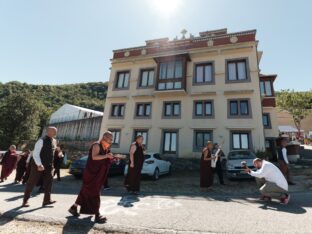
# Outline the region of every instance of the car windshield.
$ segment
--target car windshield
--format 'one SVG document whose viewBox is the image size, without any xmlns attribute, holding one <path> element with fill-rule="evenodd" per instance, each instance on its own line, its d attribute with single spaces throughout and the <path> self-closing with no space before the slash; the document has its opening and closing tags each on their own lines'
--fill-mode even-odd
<svg viewBox="0 0 312 234">
<path fill-rule="evenodd" d="M 236 151 L 234 152 L 230 152 L 228 156 L 229 161 L 230 160 L 241 159 L 254 159 L 255 157 L 255 156 L 252 152 L 248 151 Z"/>
<path fill-rule="evenodd" d="M 151 155 L 143 155 L 145 156 L 145 160 L 151 158 Z"/>
</svg>

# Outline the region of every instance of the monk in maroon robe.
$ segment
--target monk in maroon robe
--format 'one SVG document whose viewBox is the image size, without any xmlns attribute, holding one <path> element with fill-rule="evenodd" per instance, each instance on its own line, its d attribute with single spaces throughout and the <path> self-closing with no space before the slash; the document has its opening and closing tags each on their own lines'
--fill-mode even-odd
<svg viewBox="0 0 312 234">
<path fill-rule="evenodd" d="M 18 156 L 16 152 L 16 147 L 15 145 L 11 145 L 9 149 L 4 155 L 1 164 L 2 162 L 2 168 L 1 172 L 0 183 L 7 179 L 8 175 L 9 177 L 10 175 L 16 167 L 18 158 Z"/>
<path fill-rule="evenodd" d="M 15 180 L 15 183 L 20 183 L 24 177 L 24 176 L 26 172 L 26 168 L 27 160 L 30 154 L 30 150 L 27 150 L 23 152 L 23 153 L 19 155 L 17 164 Z"/>
<path fill-rule="evenodd" d="M 72 215 L 78 217 L 79 215 L 77 207 L 80 206 L 80 214 L 95 214 L 95 222 L 100 223 L 105 223 L 107 219 L 100 215 L 100 201 L 101 189 L 107 177 L 109 168 L 111 164 L 114 157 L 110 150 L 113 139 L 112 133 L 108 131 L 103 134 L 102 140 L 93 144 L 90 149 L 86 167 L 84 171 L 83 178 L 83 183 L 79 194 L 74 205 L 68 210 Z"/>
<path fill-rule="evenodd" d="M 211 159 L 213 159 L 212 153 L 213 147 L 213 143 L 210 141 L 207 142 L 207 147 L 204 148 L 202 152 L 202 156 L 200 162 L 200 187 L 202 191 L 207 190 L 213 183 L 213 169 L 211 166 Z"/>
<path fill-rule="evenodd" d="M 139 194 L 140 190 L 141 172 L 145 158 L 144 157 L 144 149 L 142 144 L 144 139 L 143 140 L 143 136 L 139 135 L 136 138 L 135 142 L 131 144 L 130 151 L 130 158 L 128 166 L 128 171 L 127 175 L 125 179 L 125 186 L 128 192 L 135 194 Z"/>
</svg>

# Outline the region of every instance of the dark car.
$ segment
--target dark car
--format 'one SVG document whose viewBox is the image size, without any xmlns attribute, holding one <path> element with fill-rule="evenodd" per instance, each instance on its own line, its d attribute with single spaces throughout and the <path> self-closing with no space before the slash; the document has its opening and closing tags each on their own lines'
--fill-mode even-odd
<svg viewBox="0 0 312 234">
<path fill-rule="evenodd" d="M 69 173 L 73 175 L 77 178 L 81 178 L 83 174 L 84 169 L 85 169 L 88 157 L 89 156 L 84 156 L 79 159 L 72 162 L 69 169 Z M 111 166 L 109 170 L 109 176 L 116 175 L 123 175 L 126 162 L 125 160 L 120 160 L 118 161 L 114 161 Z"/>
</svg>

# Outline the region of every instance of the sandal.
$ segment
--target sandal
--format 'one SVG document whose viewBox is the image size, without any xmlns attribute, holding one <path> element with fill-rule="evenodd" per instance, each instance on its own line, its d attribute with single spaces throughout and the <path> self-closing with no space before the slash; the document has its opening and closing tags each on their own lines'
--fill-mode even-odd
<svg viewBox="0 0 312 234">
<path fill-rule="evenodd" d="M 72 205 L 68 211 L 68 212 L 74 216 L 74 217 L 78 217 L 80 215 L 77 210 L 77 206 Z"/>
<path fill-rule="evenodd" d="M 95 221 L 94 219 L 95 223 L 102 223 L 102 224 L 107 222 L 107 218 L 100 215 L 96 215 L 95 217 Z"/>
</svg>

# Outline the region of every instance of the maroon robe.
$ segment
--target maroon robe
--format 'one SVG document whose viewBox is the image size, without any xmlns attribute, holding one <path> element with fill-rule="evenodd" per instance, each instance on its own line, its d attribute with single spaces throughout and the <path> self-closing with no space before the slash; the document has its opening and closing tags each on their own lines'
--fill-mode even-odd
<svg viewBox="0 0 312 234">
<path fill-rule="evenodd" d="M 18 158 L 18 154 L 17 156 L 16 151 L 7 151 L 4 156 L 2 160 L 1 181 L 2 180 L 8 177 L 13 171 L 16 167 L 17 160 Z"/>
<path fill-rule="evenodd" d="M 110 166 L 113 161 L 109 159 L 97 160 L 92 160 L 92 149 L 95 144 L 99 144 L 100 150 L 99 155 L 104 155 L 110 153 L 110 149 L 104 149 L 100 143 L 94 143 L 89 150 L 89 154 L 85 170 L 83 176 L 83 183 L 79 194 L 75 203 L 81 206 L 80 213 L 83 214 L 99 214 L 101 189 L 107 177 Z"/>
<path fill-rule="evenodd" d="M 210 187 L 213 183 L 213 170 L 211 166 L 211 160 L 204 160 L 204 151 L 202 154 L 202 156 L 200 162 L 200 187 L 202 188 L 206 188 Z M 207 149 L 205 150 L 208 150 L 208 157 L 211 157 L 211 152 Z"/>
<path fill-rule="evenodd" d="M 16 173 L 15 181 L 21 181 L 24 176 L 24 175 L 26 171 L 26 162 L 28 158 L 29 154 L 30 153 L 24 153 L 20 155 L 20 158 L 17 164 Z"/>
<path fill-rule="evenodd" d="M 143 146 L 138 144 L 139 143 L 135 143 L 136 147 L 136 151 L 134 153 L 134 166 L 132 169 L 130 166 L 131 163 L 129 159 L 128 170 L 128 171 L 127 175 L 125 179 L 125 186 L 128 191 L 135 192 L 139 192 L 140 190 L 141 171 L 142 169 L 145 158 L 144 155 L 144 150 Z"/>
</svg>

